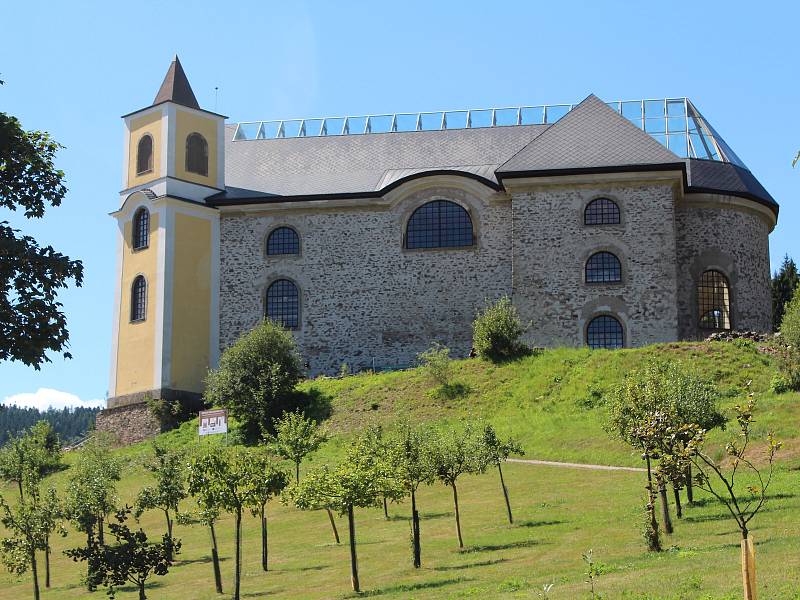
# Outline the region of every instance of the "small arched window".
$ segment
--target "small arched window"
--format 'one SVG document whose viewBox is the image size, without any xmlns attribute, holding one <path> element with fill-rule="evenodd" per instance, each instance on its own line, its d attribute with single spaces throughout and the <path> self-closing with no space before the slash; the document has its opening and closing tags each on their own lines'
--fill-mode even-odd
<svg viewBox="0 0 800 600">
<path fill-rule="evenodd" d="M 425 204 L 415 210 L 408 222 L 406 230 L 406 249 L 423 248 L 465 247 L 474 245 L 474 238 L 472 221 L 467 211 L 459 205 L 453 202 L 445 200 L 436 200 Z"/>
<path fill-rule="evenodd" d="M 153 170 L 153 139 L 149 134 L 145 134 L 140 139 L 138 143 L 137 149 L 136 172 L 137 176 L 149 172 Z"/>
<path fill-rule="evenodd" d="M 205 176 L 208 176 L 208 144 L 206 140 L 200 133 L 194 132 L 189 135 L 186 140 L 186 171 Z"/>
<path fill-rule="evenodd" d="M 299 325 L 299 295 L 297 287 L 293 282 L 285 279 L 279 279 L 272 283 L 267 290 L 266 299 L 266 317 L 288 329 L 296 329 Z"/>
<path fill-rule="evenodd" d="M 715 270 L 708 270 L 701 275 L 698 285 L 699 326 L 704 329 L 720 329 L 724 330 L 731 329 L 731 323 L 730 288 L 728 280 L 724 274 Z"/>
<path fill-rule="evenodd" d="M 147 288 L 147 284 L 144 276 L 138 275 L 134 280 L 131 289 L 131 310 L 130 319 L 132 322 L 145 320 L 146 316 Z"/>
<path fill-rule="evenodd" d="M 624 347 L 624 335 L 623 328 L 619 320 L 612 316 L 608 315 L 601 315 L 591 320 L 587 327 L 586 340 L 587 345 L 593 349 L 619 349 Z"/>
<path fill-rule="evenodd" d="M 620 210 L 618 205 L 613 201 L 607 198 L 599 198 L 590 202 L 586 207 L 584 213 L 584 225 L 595 225 L 620 224 Z"/>
<path fill-rule="evenodd" d="M 149 212 L 146 208 L 142 207 L 135 212 L 132 227 L 132 246 L 134 250 L 137 250 L 147 248 L 149 244 Z"/>
<path fill-rule="evenodd" d="M 604 251 L 593 254 L 588 260 L 585 267 L 585 277 L 586 283 L 609 283 L 620 282 L 622 270 L 620 261 L 615 255 L 609 252 Z"/>
<path fill-rule="evenodd" d="M 295 230 L 289 227 L 282 226 L 275 229 L 270 233 L 267 239 L 267 255 L 291 255 L 300 253 L 300 246 L 299 237 Z"/>
</svg>

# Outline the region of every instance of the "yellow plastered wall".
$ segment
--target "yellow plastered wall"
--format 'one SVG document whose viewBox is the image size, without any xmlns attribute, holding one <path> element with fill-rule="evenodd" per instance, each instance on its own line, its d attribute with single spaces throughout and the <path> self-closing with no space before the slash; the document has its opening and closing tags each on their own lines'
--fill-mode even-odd
<svg viewBox="0 0 800 600">
<path fill-rule="evenodd" d="M 175 164 L 176 178 L 216 188 L 217 180 L 217 135 L 218 119 L 208 116 L 189 113 L 178 109 L 176 113 Z M 206 140 L 208 144 L 208 176 L 203 176 L 186 170 L 186 141 L 188 136 L 195 132 L 200 133 Z"/>
<path fill-rule="evenodd" d="M 161 111 L 156 111 L 141 117 L 133 118 L 130 123 L 130 135 L 128 153 L 128 183 L 126 187 L 130 188 L 157 179 L 162 176 L 161 169 L 161 159 L 163 132 Z M 138 143 L 145 134 L 151 135 L 153 139 L 153 171 L 137 176 L 136 172 Z"/>
<path fill-rule="evenodd" d="M 211 293 L 211 245 L 212 225 L 209 220 L 179 213 L 175 214 L 173 283 L 172 339 L 170 388 L 174 389 L 201 392 L 209 363 Z"/>
<path fill-rule="evenodd" d="M 116 396 L 146 391 L 154 389 L 155 339 L 157 271 L 158 243 L 158 215 L 151 212 L 149 243 L 147 248 L 133 251 L 131 244 L 132 221 L 125 224 L 122 263 L 122 270 L 116 375 Z M 147 282 L 146 319 L 135 323 L 130 323 L 131 305 L 131 288 L 134 278 L 140 274 L 144 275 Z"/>
</svg>

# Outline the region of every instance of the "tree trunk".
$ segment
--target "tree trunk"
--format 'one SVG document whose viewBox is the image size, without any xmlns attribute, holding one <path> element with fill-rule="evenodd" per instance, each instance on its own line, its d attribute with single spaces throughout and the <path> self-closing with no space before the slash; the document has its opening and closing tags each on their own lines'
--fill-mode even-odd
<svg viewBox="0 0 800 600">
<path fill-rule="evenodd" d="M 146 600 L 145 589 L 145 585 L 144 581 L 140 581 L 138 584 L 139 598 L 139 600 Z"/>
<path fill-rule="evenodd" d="M 236 510 L 235 521 L 235 577 L 234 600 L 240 600 L 240 586 L 241 564 L 241 527 L 242 513 L 241 508 Z"/>
<path fill-rule="evenodd" d="M 385 496 L 383 498 L 383 503 L 384 517 L 387 521 L 389 518 L 387 500 Z"/>
<path fill-rule="evenodd" d="M 463 549 L 464 546 L 462 536 L 460 524 L 460 518 L 458 501 L 457 488 L 454 481 L 452 484 L 454 504 L 455 510 L 455 518 L 457 534 L 460 549 Z"/>
<path fill-rule="evenodd" d="M 261 506 L 261 530 L 262 552 L 262 568 L 264 572 L 268 571 L 268 536 L 266 512 L 266 506 L 265 504 Z"/>
<path fill-rule="evenodd" d="M 508 515 L 509 523 L 513 525 L 513 517 L 509 499 L 508 491 L 504 481 L 503 475 L 500 462 L 497 464 L 498 468 L 502 489 L 504 496 Z"/>
<path fill-rule="evenodd" d="M 693 489 L 692 472 L 692 468 L 690 464 L 686 470 L 686 488 L 687 502 L 688 506 L 693 506 Z"/>
<path fill-rule="evenodd" d="M 50 589 L 50 553 L 49 534 L 45 534 L 45 587 Z"/>
<path fill-rule="evenodd" d="M 167 533 L 170 540 L 172 540 L 172 536 L 173 526 L 168 510 L 164 510 L 167 526 Z M 173 550 L 171 542 L 167 549 L 167 559 L 172 562 L 173 556 Z"/>
<path fill-rule="evenodd" d="M 300 464 L 298 461 L 296 464 L 295 462 L 296 472 L 296 483 L 299 484 L 300 476 Z"/>
<path fill-rule="evenodd" d="M 40 600 L 40 592 L 38 578 L 37 565 L 35 549 L 32 546 L 30 555 L 33 584 L 34 600 Z"/>
<path fill-rule="evenodd" d="M 420 525 L 419 514 L 416 507 L 416 501 L 415 492 L 412 488 L 411 494 L 412 510 L 412 533 L 413 555 L 413 564 L 415 568 L 421 568 L 421 554 L 420 531 Z"/>
<path fill-rule="evenodd" d="M 102 546 L 104 543 L 104 519 L 102 516 L 98 518 L 98 541 Z"/>
<path fill-rule="evenodd" d="M 353 508 L 350 504 L 347 509 L 348 515 L 349 536 L 351 565 L 351 579 L 353 590 L 358 593 L 360 592 L 360 586 L 358 572 L 356 548 L 355 527 Z"/>
<path fill-rule="evenodd" d="M 647 476 L 647 484 L 646 488 L 648 495 L 648 501 L 647 508 L 650 522 L 649 526 L 651 531 L 648 537 L 648 548 L 652 551 L 660 551 L 661 547 L 659 537 L 658 524 L 655 511 L 655 493 L 653 487 L 651 463 L 649 455 L 646 454 Z"/>
<path fill-rule="evenodd" d="M 90 562 L 87 562 L 87 590 L 92 592 L 91 585 L 91 581 L 95 575 L 92 571 Z M 87 540 L 86 544 L 88 549 L 91 545 L 92 539 L 92 530 L 91 526 L 87 526 Z"/>
<path fill-rule="evenodd" d="M 658 489 L 661 502 L 662 518 L 665 528 L 665 532 L 668 534 L 672 534 L 674 530 L 671 520 L 668 503 L 668 498 L 666 490 L 666 486 L 663 480 L 659 478 L 658 483 Z"/>
<path fill-rule="evenodd" d="M 340 544 L 340 540 L 338 532 L 333 515 L 330 509 L 326 509 L 333 532 L 336 545 Z"/>
<path fill-rule="evenodd" d="M 682 506 L 681 502 L 680 489 L 675 485 L 673 485 L 673 489 L 676 508 L 676 515 L 678 519 L 682 519 Z"/>
<path fill-rule="evenodd" d="M 220 567 L 218 549 L 216 536 L 213 521 L 210 525 L 210 529 L 212 541 L 212 559 L 215 582 L 216 590 L 217 593 L 222 594 L 223 592 Z"/>
</svg>

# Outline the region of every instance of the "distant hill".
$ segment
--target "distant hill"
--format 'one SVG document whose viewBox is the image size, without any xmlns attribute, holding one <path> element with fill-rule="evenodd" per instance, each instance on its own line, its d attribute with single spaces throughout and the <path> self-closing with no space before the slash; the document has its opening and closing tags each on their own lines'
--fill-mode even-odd
<svg viewBox="0 0 800 600">
<path fill-rule="evenodd" d="M 83 437 L 94 425 L 96 415 L 100 409 L 80 407 L 59 409 L 49 409 L 44 411 L 34 408 L 22 408 L 14 406 L 1 405 L 0 410 L 0 445 L 4 444 L 9 437 L 31 426 L 40 420 L 48 421 L 59 435 L 62 442 L 66 444 Z"/>
</svg>

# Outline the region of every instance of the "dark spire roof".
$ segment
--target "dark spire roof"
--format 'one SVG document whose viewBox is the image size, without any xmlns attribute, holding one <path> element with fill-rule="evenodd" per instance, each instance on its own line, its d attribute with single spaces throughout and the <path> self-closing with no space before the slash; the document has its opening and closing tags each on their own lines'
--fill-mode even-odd
<svg viewBox="0 0 800 600">
<path fill-rule="evenodd" d="M 168 101 L 199 110 L 200 108 L 176 53 L 158 92 L 153 102 L 153 106 Z"/>
</svg>

